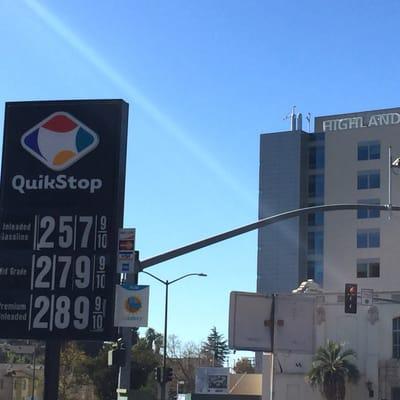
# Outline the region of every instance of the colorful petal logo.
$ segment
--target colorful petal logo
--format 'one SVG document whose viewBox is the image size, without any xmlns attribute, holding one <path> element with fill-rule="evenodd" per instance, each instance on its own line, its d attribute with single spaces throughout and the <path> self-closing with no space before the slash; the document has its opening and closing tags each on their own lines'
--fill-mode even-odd
<svg viewBox="0 0 400 400">
<path fill-rule="evenodd" d="M 51 115 L 29 130 L 22 135 L 21 142 L 23 148 L 49 168 L 55 171 L 61 171 L 69 167 L 94 149 L 99 144 L 99 139 L 97 134 L 81 122 L 68 113 L 62 112 L 56 112 Z"/>
<path fill-rule="evenodd" d="M 136 296 L 132 296 L 132 297 L 127 298 L 125 302 L 125 308 L 128 312 L 133 313 L 137 313 L 142 307 L 142 303 L 140 297 Z"/>
</svg>

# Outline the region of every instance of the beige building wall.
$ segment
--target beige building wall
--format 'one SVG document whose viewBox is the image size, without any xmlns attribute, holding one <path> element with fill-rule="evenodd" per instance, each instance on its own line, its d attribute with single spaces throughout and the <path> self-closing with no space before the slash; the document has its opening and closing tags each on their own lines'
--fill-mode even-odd
<svg viewBox="0 0 400 400">
<path fill-rule="evenodd" d="M 388 212 L 381 212 L 380 218 L 366 219 L 357 219 L 357 211 L 325 212 L 324 235 L 324 289 L 328 291 L 344 291 L 344 282 L 358 283 L 359 288 L 368 288 L 376 290 L 399 290 L 399 240 L 400 212 L 393 212 L 390 218 Z M 354 203 L 369 199 L 379 199 L 381 204 L 388 204 L 388 150 L 390 145 L 394 156 L 400 156 L 400 130 L 398 125 L 384 126 L 327 132 L 325 138 L 325 204 Z M 380 259 L 380 278 L 356 278 L 357 259 Z M 357 229 L 380 229 L 380 247 L 361 249 L 357 248 Z M 380 170 L 380 189 L 357 189 L 357 176 L 359 171 Z M 367 141 L 380 141 L 380 159 L 357 161 L 357 154 L 358 144 Z M 400 205 L 400 175 L 392 174 L 392 204 Z"/>
</svg>

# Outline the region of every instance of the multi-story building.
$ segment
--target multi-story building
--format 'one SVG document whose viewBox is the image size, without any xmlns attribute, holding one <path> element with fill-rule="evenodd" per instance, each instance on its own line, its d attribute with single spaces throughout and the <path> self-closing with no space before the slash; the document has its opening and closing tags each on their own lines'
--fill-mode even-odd
<svg viewBox="0 0 400 400">
<path fill-rule="evenodd" d="M 372 203 L 388 204 L 389 145 L 394 158 L 400 156 L 400 108 L 317 117 L 315 121 L 315 133 L 309 133 L 295 128 L 291 131 L 261 134 L 259 216 L 263 218 L 282 212 L 314 205 L 346 203 Z M 400 214 L 365 209 L 310 214 L 268 226 L 259 232 L 257 291 L 261 293 L 289 292 L 306 279 L 314 279 L 327 291 L 343 291 L 345 282 L 358 283 L 359 287 L 387 291 L 398 291 L 400 274 L 397 251 Z M 400 204 L 400 176 L 396 176 L 397 170 L 392 169 L 392 204 Z"/>
<path fill-rule="evenodd" d="M 359 365 L 365 384 L 373 383 L 376 392 L 370 397 L 388 400 L 400 399 L 400 336 L 399 332 L 400 308 L 400 267 L 398 251 L 399 246 L 400 213 L 370 209 L 360 209 L 306 214 L 259 229 L 257 291 L 264 294 L 289 293 L 306 279 L 314 279 L 323 289 L 325 295 L 336 299 L 335 313 L 328 313 L 323 333 L 315 345 L 322 345 L 326 339 L 343 340 L 361 354 Z M 292 118 L 293 130 L 261 135 L 259 218 L 314 205 L 347 203 L 400 204 L 400 169 L 392 167 L 392 161 L 400 156 L 400 108 L 316 117 L 314 133 L 304 132 L 300 126 L 296 127 L 296 118 Z M 358 289 L 373 289 L 375 294 L 383 293 L 388 300 L 383 302 L 378 324 L 367 323 L 369 313 L 375 310 L 373 305 L 364 308 L 357 317 L 351 318 L 344 313 L 343 298 L 345 283 L 358 284 Z M 304 374 L 310 366 L 309 358 L 304 370 L 284 373 L 279 381 L 282 389 L 279 398 L 286 399 L 290 389 L 297 390 L 297 383 L 304 382 Z M 357 390 L 351 399 L 364 399 L 366 395 Z M 261 371 L 261 354 L 256 355 L 256 370 Z M 390 160 L 389 147 L 392 155 Z"/>
</svg>

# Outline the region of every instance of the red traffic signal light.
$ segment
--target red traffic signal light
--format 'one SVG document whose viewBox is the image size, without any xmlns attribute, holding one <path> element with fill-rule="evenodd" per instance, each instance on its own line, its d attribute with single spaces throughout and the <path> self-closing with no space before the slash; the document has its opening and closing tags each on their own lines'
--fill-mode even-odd
<svg viewBox="0 0 400 400">
<path fill-rule="evenodd" d="M 345 284 L 345 301 L 344 299 L 345 305 L 345 313 L 357 313 L 357 284 Z"/>
</svg>

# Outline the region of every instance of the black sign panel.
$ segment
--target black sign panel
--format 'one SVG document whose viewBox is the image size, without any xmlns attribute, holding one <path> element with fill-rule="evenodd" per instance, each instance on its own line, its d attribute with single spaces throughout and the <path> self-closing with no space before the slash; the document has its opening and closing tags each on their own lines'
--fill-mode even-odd
<svg viewBox="0 0 400 400">
<path fill-rule="evenodd" d="M 113 314 L 118 229 L 122 226 L 127 130 L 128 104 L 120 100 L 15 102 L 6 104 L 1 184 L 0 245 L 0 336 L 8 338 L 29 338 L 46 339 L 51 338 L 101 340 L 114 339 Z"/>
</svg>

